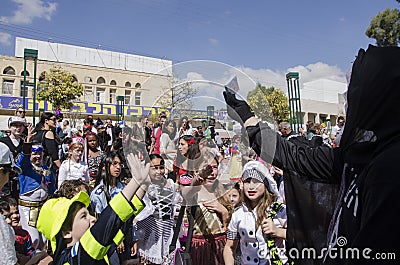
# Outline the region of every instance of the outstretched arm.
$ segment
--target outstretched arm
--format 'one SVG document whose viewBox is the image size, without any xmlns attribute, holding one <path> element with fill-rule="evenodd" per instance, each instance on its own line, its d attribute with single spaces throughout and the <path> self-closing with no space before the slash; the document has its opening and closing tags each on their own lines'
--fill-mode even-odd
<svg viewBox="0 0 400 265">
<path fill-rule="evenodd" d="M 235 95 L 228 91 L 224 91 L 224 97 L 227 104 L 228 114 L 234 119 L 240 122 L 246 128 L 249 138 L 251 148 L 263 159 L 271 162 L 285 171 L 295 171 L 301 175 L 306 176 L 311 180 L 333 183 L 338 181 L 340 174 L 334 174 L 341 171 L 335 168 L 336 164 L 340 168 L 340 161 L 334 161 L 337 157 L 334 153 L 340 150 L 334 150 L 328 147 L 309 148 L 296 145 L 282 138 L 267 125 L 259 121 L 255 116 L 250 107 L 245 101 L 237 99 Z"/>
</svg>

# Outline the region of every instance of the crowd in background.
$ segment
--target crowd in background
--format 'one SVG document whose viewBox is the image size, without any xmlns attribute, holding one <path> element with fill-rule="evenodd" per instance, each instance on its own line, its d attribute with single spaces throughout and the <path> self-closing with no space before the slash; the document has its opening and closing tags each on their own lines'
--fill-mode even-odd
<svg viewBox="0 0 400 265">
<path fill-rule="evenodd" d="M 36 228 L 37 218 L 43 204 L 50 198 L 65 195 L 66 191 L 85 190 L 90 196 L 90 210 L 96 216 L 100 216 L 109 203 L 126 185 L 132 176 L 126 160 L 126 154 L 132 152 L 150 164 L 150 185 L 144 198 L 146 207 L 140 214 L 129 219 L 123 228 L 124 240 L 109 251 L 110 264 L 133 264 L 131 262 L 145 264 L 166 264 L 171 252 L 169 248 L 175 232 L 179 231 L 179 239 L 176 247 L 184 246 L 187 238 L 189 224 L 187 210 L 180 228 L 174 229 L 182 205 L 191 205 L 194 222 L 190 253 L 192 264 L 221 264 L 235 262 L 239 264 L 258 264 L 261 258 L 257 255 L 257 251 L 272 244 L 276 248 L 284 248 L 286 217 L 282 170 L 262 160 L 246 143 L 246 135 L 236 135 L 229 139 L 222 139 L 215 129 L 215 123 L 211 121 L 207 127 L 193 127 L 187 116 L 177 120 L 171 119 L 163 111 L 156 122 L 142 115 L 131 127 L 123 123 L 115 123 L 110 119 L 102 120 L 89 115 L 85 118 L 81 129 L 76 128 L 60 113 L 45 112 L 41 115 L 39 123 L 34 127 L 26 122 L 25 111 L 19 107 L 8 121 L 8 134 L 3 135 L 0 139 L 8 148 L 16 165 L 21 168 L 21 172 L 12 172 L 9 181 L 1 193 L 0 210 L 15 233 L 15 248 L 19 264 L 48 263 L 54 255 L 46 239 Z M 281 137 L 298 144 L 313 147 L 325 145 L 333 148 L 337 146 L 344 124 L 344 118 L 339 116 L 337 125 L 329 132 L 327 126 L 309 122 L 301 133 L 295 133 L 288 122 L 281 122 L 278 129 Z M 263 259 L 288 261 L 287 255 L 281 253 Z M 23 142 L 28 137 L 32 137 L 32 149 L 23 151 Z"/>
</svg>

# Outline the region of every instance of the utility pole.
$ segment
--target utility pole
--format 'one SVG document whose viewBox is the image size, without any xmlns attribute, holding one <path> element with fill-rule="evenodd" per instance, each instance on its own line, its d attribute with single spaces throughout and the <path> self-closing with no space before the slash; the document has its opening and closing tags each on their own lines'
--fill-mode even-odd
<svg viewBox="0 0 400 265">
<path fill-rule="evenodd" d="M 33 106 L 32 110 L 33 120 L 33 125 L 35 125 L 36 107 L 36 86 L 37 68 L 38 50 L 30 49 L 24 49 L 24 71 L 23 92 L 23 109 L 26 110 L 26 98 L 27 86 L 33 86 Z M 27 82 L 26 79 L 26 68 L 27 60 L 33 60 L 34 62 L 34 72 L 33 83 L 31 82 Z"/>
</svg>

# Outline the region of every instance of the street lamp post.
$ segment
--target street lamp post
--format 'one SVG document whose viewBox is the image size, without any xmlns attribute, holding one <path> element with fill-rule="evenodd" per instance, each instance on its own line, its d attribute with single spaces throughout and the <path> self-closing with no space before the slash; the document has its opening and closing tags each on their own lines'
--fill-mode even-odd
<svg viewBox="0 0 400 265">
<path fill-rule="evenodd" d="M 24 49 L 24 71 L 23 92 L 23 109 L 26 110 L 26 96 L 27 86 L 33 86 L 33 106 L 32 110 L 33 116 L 33 125 L 35 125 L 36 107 L 36 86 L 37 68 L 38 50 L 30 49 Z M 33 60 L 34 62 L 34 74 L 33 83 L 29 82 L 26 81 L 26 68 L 27 60 Z"/>
<path fill-rule="evenodd" d="M 286 76 L 288 91 L 289 106 L 290 112 L 290 123 L 293 131 L 298 132 L 299 132 L 303 122 L 301 110 L 300 92 L 299 81 L 299 73 L 297 72 L 290 72 L 286 74 Z"/>
<path fill-rule="evenodd" d="M 117 122 L 124 120 L 124 96 L 118 96 L 116 97 L 117 101 Z"/>
</svg>

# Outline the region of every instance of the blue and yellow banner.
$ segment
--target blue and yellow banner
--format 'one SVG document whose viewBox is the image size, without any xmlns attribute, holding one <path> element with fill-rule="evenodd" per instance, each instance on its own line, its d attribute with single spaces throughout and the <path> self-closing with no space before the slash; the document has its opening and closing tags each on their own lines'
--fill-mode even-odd
<svg viewBox="0 0 400 265">
<path fill-rule="evenodd" d="M 85 114 L 102 115 L 117 115 L 117 104 L 109 104 L 85 102 L 75 102 L 74 107 L 70 110 L 60 110 L 63 112 L 73 112 Z M 142 115 L 151 116 L 158 116 L 164 110 L 168 115 L 171 110 L 159 107 L 137 106 L 132 106 L 124 105 L 124 116 L 138 116 Z M 0 96 L 0 109 L 14 110 L 19 107 L 23 106 L 23 97 L 4 96 Z M 179 117 L 186 116 L 193 118 L 207 119 L 207 110 L 180 110 L 179 113 L 174 113 L 174 117 L 181 116 Z M 36 101 L 35 106 L 35 110 L 53 111 L 53 107 L 51 103 L 47 101 Z M 214 111 L 214 118 L 217 120 L 230 120 L 226 111 Z M 25 104 L 27 110 L 33 110 L 33 98 L 25 98 Z"/>
</svg>

